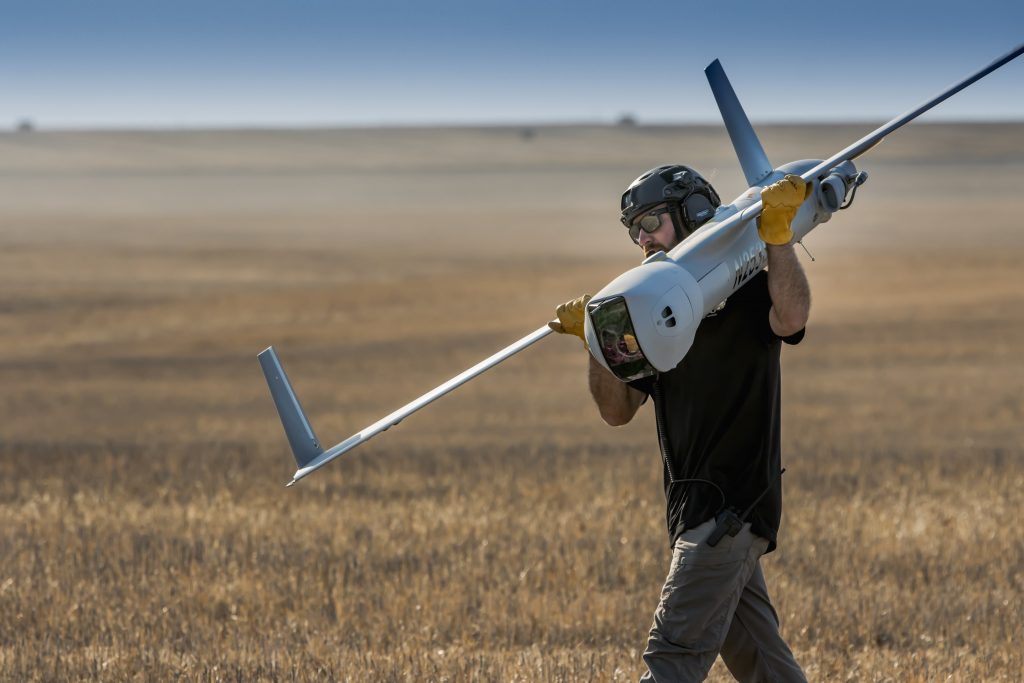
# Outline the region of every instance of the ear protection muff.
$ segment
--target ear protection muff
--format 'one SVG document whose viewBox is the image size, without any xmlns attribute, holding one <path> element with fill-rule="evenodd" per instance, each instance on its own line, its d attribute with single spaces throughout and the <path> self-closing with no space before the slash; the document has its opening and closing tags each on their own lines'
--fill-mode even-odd
<svg viewBox="0 0 1024 683">
<path fill-rule="evenodd" d="M 715 206 L 709 198 L 704 195 L 695 192 L 684 199 L 681 203 L 681 211 L 684 224 L 687 230 L 691 232 L 695 230 L 714 216 L 715 210 Z"/>
</svg>

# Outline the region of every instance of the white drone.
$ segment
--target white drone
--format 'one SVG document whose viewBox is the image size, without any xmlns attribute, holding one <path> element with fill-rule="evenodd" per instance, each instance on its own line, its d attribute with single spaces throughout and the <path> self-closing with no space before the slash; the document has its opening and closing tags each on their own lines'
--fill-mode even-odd
<svg viewBox="0 0 1024 683">
<path fill-rule="evenodd" d="M 826 160 L 801 160 L 773 169 L 718 60 L 704 69 L 749 186 L 736 200 L 717 209 L 715 216 L 669 252 L 657 252 L 601 289 L 588 303 L 585 333 L 591 354 L 623 382 L 672 369 L 684 358 L 692 343 L 700 320 L 766 265 L 766 249 L 758 234 L 755 220 L 761 213 L 760 189 L 790 174 L 800 175 L 813 189 L 791 222 L 796 242 L 818 225 L 828 221 L 833 213 L 849 206 L 857 187 L 867 179 L 866 173 L 857 171 L 852 161 L 882 141 L 885 136 L 1024 53 L 1023 44 L 924 103 L 889 122 Z M 258 356 L 298 467 L 288 487 L 451 391 L 553 332 L 545 325 L 329 449 L 322 448 L 272 346 Z"/>
</svg>

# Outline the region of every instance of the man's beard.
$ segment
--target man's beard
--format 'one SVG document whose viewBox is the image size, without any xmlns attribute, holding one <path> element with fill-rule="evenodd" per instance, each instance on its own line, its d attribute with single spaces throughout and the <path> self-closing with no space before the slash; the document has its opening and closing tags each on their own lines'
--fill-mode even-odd
<svg viewBox="0 0 1024 683">
<path fill-rule="evenodd" d="M 669 248 L 656 242 L 652 242 L 642 248 L 644 252 L 645 258 L 649 257 L 655 253 L 659 251 L 664 251 L 668 254 Z"/>
</svg>

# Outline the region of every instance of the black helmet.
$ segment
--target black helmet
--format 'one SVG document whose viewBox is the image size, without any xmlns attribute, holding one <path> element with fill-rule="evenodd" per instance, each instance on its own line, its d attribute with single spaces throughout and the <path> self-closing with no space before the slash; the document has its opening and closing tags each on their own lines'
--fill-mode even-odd
<svg viewBox="0 0 1024 683">
<path fill-rule="evenodd" d="M 621 221 L 628 228 L 638 216 L 654 206 L 664 203 L 669 205 L 677 239 L 681 240 L 713 216 L 721 201 L 712 186 L 696 171 L 686 166 L 676 164 L 656 167 L 646 172 L 633 181 L 623 194 L 621 200 Z"/>
</svg>

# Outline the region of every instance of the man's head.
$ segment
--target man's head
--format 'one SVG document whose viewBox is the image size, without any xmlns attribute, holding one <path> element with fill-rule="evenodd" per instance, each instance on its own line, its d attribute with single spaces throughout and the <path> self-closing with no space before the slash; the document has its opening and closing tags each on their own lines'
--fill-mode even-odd
<svg viewBox="0 0 1024 683">
<path fill-rule="evenodd" d="M 715 210 L 721 203 L 717 194 L 710 184 L 694 170 L 682 165 L 665 165 L 651 169 L 634 180 L 622 195 L 620 220 L 626 226 L 633 241 L 641 246 L 646 257 L 659 250 L 667 251 L 672 248 L 714 215 Z"/>
</svg>

